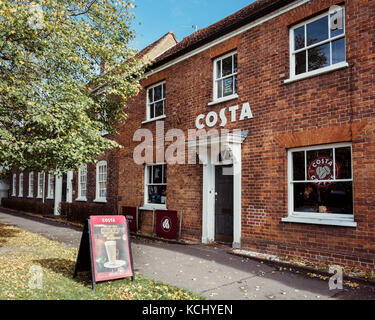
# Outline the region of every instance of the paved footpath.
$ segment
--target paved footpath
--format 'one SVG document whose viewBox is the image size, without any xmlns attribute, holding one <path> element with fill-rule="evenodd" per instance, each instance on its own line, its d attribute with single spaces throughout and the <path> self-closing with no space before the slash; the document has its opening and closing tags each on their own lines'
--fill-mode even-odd
<svg viewBox="0 0 375 320">
<path fill-rule="evenodd" d="M 217 248 L 201 245 L 185 245 L 166 243 L 141 239 L 133 239 L 132 244 L 135 271 L 154 279 L 173 285 L 191 290 L 209 299 L 218 300 L 295 300 L 360 299 L 375 299 L 375 287 L 368 285 L 362 284 L 356 289 L 344 287 L 344 290 L 329 291 L 328 281 L 308 277 L 300 273 L 293 272 L 274 264 L 267 264 L 254 260 L 232 255 L 227 253 L 228 248 Z M 22 229 L 43 235 L 47 238 L 64 243 L 70 247 L 79 247 L 82 230 L 76 227 L 53 221 L 49 221 L 41 218 L 27 216 L 19 213 L 11 213 L 1 208 L 0 213 L 0 222 L 16 226 Z"/>
</svg>

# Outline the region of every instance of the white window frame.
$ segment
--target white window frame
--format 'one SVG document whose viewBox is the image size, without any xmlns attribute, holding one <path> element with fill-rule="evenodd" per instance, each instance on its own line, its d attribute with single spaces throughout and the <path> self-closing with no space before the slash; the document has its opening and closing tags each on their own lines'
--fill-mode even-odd
<svg viewBox="0 0 375 320">
<path fill-rule="evenodd" d="M 12 196 L 16 196 L 17 194 L 17 174 L 13 174 L 12 183 Z"/>
<path fill-rule="evenodd" d="M 226 78 L 238 76 L 238 55 L 237 51 L 233 51 L 229 53 L 224 55 L 217 58 L 213 61 L 213 101 L 208 104 L 210 105 L 230 100 L 238 98 L 238 92 L 235 92 L 234 87 L 233 87 L 233 93 L 233 94 L 228 96 L 222 97 L 218 97 L 217 93 L 218 91 L 218 83 Z M 232 74 L 224 76 L 224 77 L 217 78 L 217 62 L 225 59 L 231 56 L 232 56 Z M 233 66 L 234 64 L 233 59 L 236 54 L 237 56 L 237 70 L 235 73 L 233 70 Z M 235 85 L 235 83 L 233 80 L 233 86 Z"/>
<path fill-rule="evenodd" d="M 150 185 L 149 180 L 148 168 L 150 167 L 159 166 L 163 166 L 162 175 L 163 178 L 164 176 L 164 167 L 168 166 L 167 165 L 166 163 L 157 163 L 155 164 L 149 164 L 145 165 L 145 174 L 144 179 L 145 177 L 144 190 L 144 207 L 140 208 L 143 209 L 155 210 L 153 209 L 166 210 L 167 208 L 167 198 L 165 204 L 156 204 L 148 203 L 148 186 Z M 159 184 L 151 183 L 151 185 L 166 185 L 167 187 L 167 182 Z"/>
<path fill-rule="evenodd" d="M 87 201 L 87 166 L 88 165 L 84 164 L 78 169 L 78 196 L 76 200 L 77 201 Z M 85 196 L 81 196 L 83 195 L 81 194 L 83 190 L 85 190 Z M 84 177 L 85 177 L 84 183 L 81 181 L 83 176 Z M 82 187 L 84 184 L 84 189 Z"/>
<path fill-rule="evenodd" d="M 33 198 L 34 192 L 34 172 L 29 172 L 29 176 L 28 189 L 28 196 L 29 198 Z"/>
<path fill-rule="evenodd" d="M 18 197 L 23 197 L 23 186 L 24 178 L 23 180 L 24 175 L 25 174 L 21 173 L 19 175 L 19 184 Z"/>
<path fill-rule="evenodd" d="M 166 118 L 166 114 L 165 110 L 166 106 L 166 93 L 164 92 L 163 85 L 166 85 L 166 81 L 161 81 L 147 88 L 146 93 L 146 121 L 142 122 L 145 123 L 164 119 Z M 158 102 L 163 102 L 163 115 L 156 117 L 151 118 L 150 108 L 150 104 L 154 104 Z M 159 86 L 162 86 L 162 96 L 164 95 L 164 99 L 163 96 L 162 99 L 156 101 L 150 102 L 149 97 L 149 91 L 154 89 Z M 154 111 L 154 116 L 155 114 L 155 109 Z"/>
<path fill-rule="evenodd" d="M 38 172 L 37 189 L 37 198 L 43 198 L 44 180 L 44 172 Z"/>
<path fill-rule="evenodd" d="M 55 177 L 53 173 L 51 172 L 49 172 L 48 175 L 48 182 L 47 199 L 54 199 L 54 193 Z"/>
<path fill-rule="evenodd" d="M 353 215 L 343 214 L 321 213 L 298 212 L 294 212 L 294 182 L 302 183 L 304 182 L 311 183 L 311 180 L 301 181 L 293 181 L 293 159 L 292 154 L 296 152 L 316 150 L 332 149 L 336 148 L 351 147 L 351 156 L 352 158 L 352 143 L 338 143 L 336 144 L 322 145 L 289 149 L 288 152 L 288 217 L 282 219 L 283 222 L 290 222 L 314 224 L 342 226 L 353 227 L 357 227 L 357 224 L 354 220 L 354 211 Z M 327 182 L 353 182 L 353 162 L 351 158 L 352 167 L 352 175 L 351 179 L 341 179 L 327 180 Z M 319 180 L 319 182 L 326 182 L 323 180 Z M 305 161 L 307 161 L 306 154 L 305 155 Z M 353 200 L 352 199 L 354 205 L 354 198 Z M 335 155 L 334 160 L 335 162 Z"/>
<path fill-rule="evenodd" d="M 344 61 L 334 64 L 332 64 L 332 45 L 330 45 L 330 65 L 322 68 L 311 71 L 308 71 L 308 49 L 314 48 L 327 43 L 331 43 L 336 40 L 343 38 L 345 38 L 345 49 L 347 48 L 346 41 L 345 8 L 346 7 L 342 6 L 343 12 L 343 22 L 344 30 L 343 34 L 336 36 L 331 38 L 331 34 L 328 35 L 328 39 L 322 41 L 305 47 L 300 49 L 295 50 L 294 34 L 294 30 L 298 28 L 320 19 L 328 15 L 328 28 L 330 31 L 331 22 L 330 15 L 329 11 L 312 18 L 304 21 L 290 28 L 289 33 L 289 42 L 290 46 L 289 50 L 290 60 L 290 78 L 284 81 L 286 83 L 293 82 L 298 80 L 307 78 L 326 73 L 332 71 L 348 67 L 348 63 Z M 295 72 L 295 55 L 302 51 L 306 51 L 306 72 L 296 75 Z M 305 42 L 307 39 L 307 29 L 305 26 Z M 347 59 L 347 54 L 345 56 Z"/>
<path fill-rule="evenodd" d="M 106 203 L 107 201 L 107 190 L 108 176 L 107 171 L 108 173 L 108 168 L 107 161 L 103 160 L 104 161 L 99 161 L 96 166 L 96 197 L 94 201 L 95 202 Z M 100 176 L 100 167 L 103 167 L 101 166 L 105 166 L 105 177 L 106 177 L 105 181 L 103 180 L 99 180 Z M 105 182 L 105 192 L 106 196 L 104 197 L 103 198 L 100 194 L 101 189 L 100 188 L 100 184 L 101 182 Z"/>
</svg>

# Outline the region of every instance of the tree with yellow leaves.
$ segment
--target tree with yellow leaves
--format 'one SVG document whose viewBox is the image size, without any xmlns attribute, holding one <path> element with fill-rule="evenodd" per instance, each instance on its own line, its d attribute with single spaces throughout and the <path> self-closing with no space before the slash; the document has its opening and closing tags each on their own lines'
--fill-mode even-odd
<svg viewBox="0 0 375 320">
<path fill-rule="evenodd" d="M 102 129 L 114 134 L 116 125 L 126 118 L 126 100 L 137 94 L 139 90 L 139 81 L 145 66 L 135 58 L 136 51 L 129 47 L 135 32 L 129 27 L 133 18 L 131 10 L 134 6 L 131 0 L 0 0 L 0 165 L 9 167 L 42 171 L 53 167 L 62 170 L 74 170 L 82 164 L 92 162 L 106 150 L 119 146 L 116 142 L 102 135 Z M 105 62 L 106 70 L 100 70 Z"/>
</svg>

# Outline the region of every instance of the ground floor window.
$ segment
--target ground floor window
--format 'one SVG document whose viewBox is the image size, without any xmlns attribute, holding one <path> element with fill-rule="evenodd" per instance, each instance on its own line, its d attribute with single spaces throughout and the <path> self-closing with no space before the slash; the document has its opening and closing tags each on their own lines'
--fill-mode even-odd
<svg viewBox="0 0 375 320">
<path fill-rule="evenodd" d="M 145 191 L 145 205 L 158 205 L 165 206 L 166 204 L 167 177 L 167 166 L 163 164 L 158 165 L 146 165 L 146 177 L 145 182 L 146 180 Z"/>
<path fill-rule="evenodd" d="M 78 173 L 78 200 L 86 200 L 86 195 L 87 171 L 87 166 L 88 165 L 84 164 L 79 168 Z"/>
<path fill-rule="evenodd" d="M 28 197 L 32 198 L 33 197 L 34 189 L 34 172 L 30 172 L 29 175 L 29 185 L 28 192 L 29 190 Z"/>
<path fill-rule="evenodd" d="M 16 196 L 16 189 L 17 191 L 16 187 L 17 175 L 15 174 L 13 174 L 12 183 L 12 196 Z"/>
<path fill-rule="evenodd" d="M 55 182 L 54 175 L 53 173 L 49 173 L 48 176 L 48 198 L 53 199 L 54 197 L 54 186 Z"/>
<path fill-rule="evenodd" d="M 107 189 L 107 162 L 105 161 L 101 161 L 97 163 L 96 170 L 96 197 L 95 201 L 100 201 L 104 202 L 106 201 Z"/>
<path fill-rule="evenodd" d="M 42 198 L 43 197 L 44 181 L 44 172 L 38 172 L 38 179 L 37 192 L 37 196 L 38 198 Z"/>
<path fill-rule="evenodd" d="M 23 174 L 22 172 L 19 176 L 19 192 L 18 196 L 21 197 L 23 197 Z"/>
<path fill-rule="evenodd" d="M 309 147 L 294 149 L 288 151 L 288 158 L 289 164 L 288 168 L 289 184 L 289 216 L 309 217 L 323 219 L 354 219 L 353 198 L 352 144 L 346 144 L 341 144 Z"/>
</svg>

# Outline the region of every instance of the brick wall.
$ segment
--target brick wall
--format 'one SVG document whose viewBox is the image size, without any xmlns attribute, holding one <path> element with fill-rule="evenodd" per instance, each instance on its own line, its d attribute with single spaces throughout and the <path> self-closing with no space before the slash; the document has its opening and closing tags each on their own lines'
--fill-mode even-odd
<svg viewBox="0 0 375 320">
<path fill-rule="evenodd" d="M 145 88 L 164 79 L 167 85 L 165 131 L 172 128 L 178 128 L 183 130 L 194 129 L 195 119 L 199 114 L 249 102 L 255 119 L 228 125 L 226 129 L 243 129 L 249 132 L 242 149 L 242 248 L 258 252 L 305 258 L 315 262 L 338 263 L 370 269 L 374 268 L 375 248 L 375 129 L 374 123 L 375 81 L 375 4 L 371 1 L 347 1 L 345 5 L 347 22 L 346 27 L 347 61 L 350 67 L 288 84 L 283 83 L 289 76 L 289 27 L 326 10 L 338 1 L 314 0 L 306 4 L 243 33 L 227 41 L 151 76 L 142 83 Z M 351 141 L 353 145 L 354 191 L 355 220 L 358 224 L 358 228 L 314 225 L 280 222 L 288 214 L 287 179 L 287 148 Z M 142 206 L 144 201 L 144 166 L 135 165 L 132 158 L 134 149 L 138 143 L 132 141 L 133 135 L 137 129 L 146 128 L 155 133 L 155 123 L 142 124 L 146 117 L 146 94 L 144 90 L 128 103 L 129 120 L 121 127 L 119 141 L 125 148 L 118 152 L 118 166 L 119 170 L 118 195 L 122 197 L 121 205 Z M 168 167 L 167 203 L 168 209 L 183 210 L 182 238 L 201 242 L 202 228 L 202 165 L 177 165 Z M 238 53 L 238 99 L 209 107 L 207 105 L 212 99 L 212 59 L 236 49 Z"/>
</svg>

